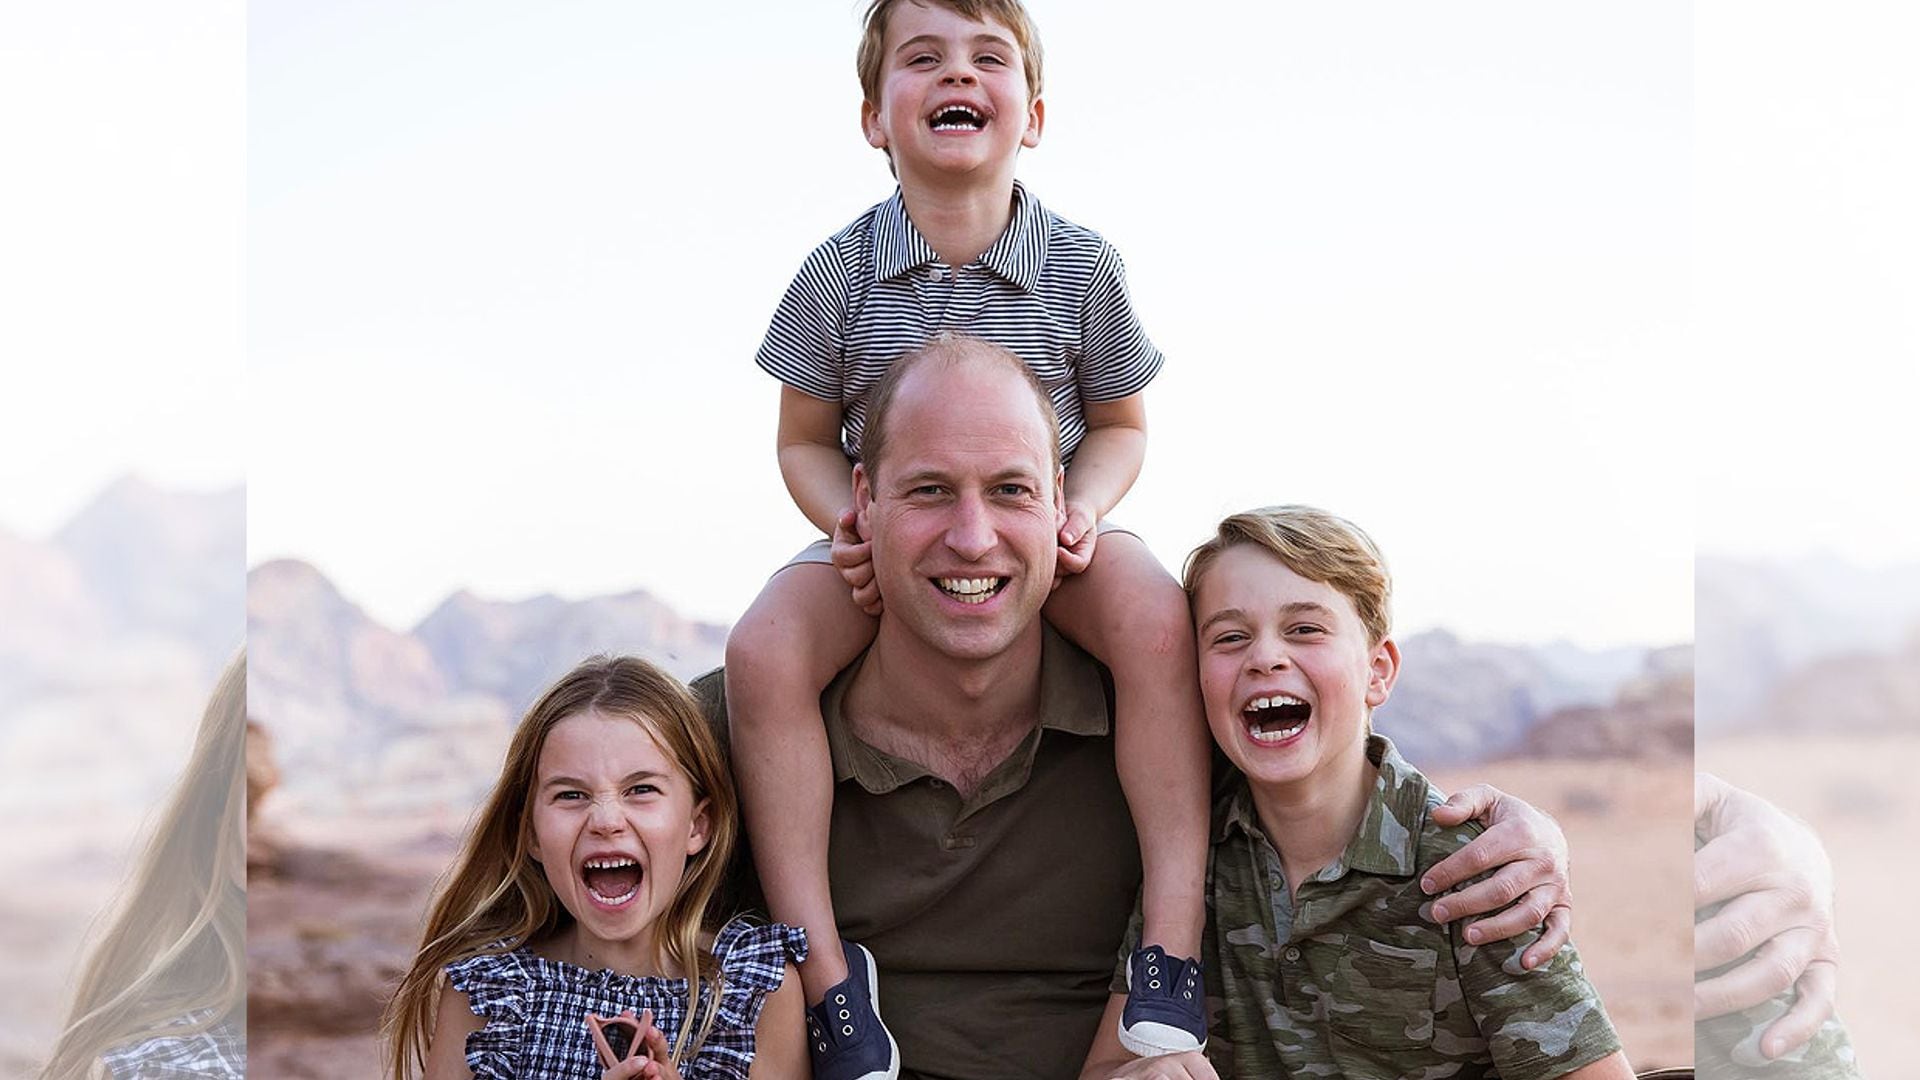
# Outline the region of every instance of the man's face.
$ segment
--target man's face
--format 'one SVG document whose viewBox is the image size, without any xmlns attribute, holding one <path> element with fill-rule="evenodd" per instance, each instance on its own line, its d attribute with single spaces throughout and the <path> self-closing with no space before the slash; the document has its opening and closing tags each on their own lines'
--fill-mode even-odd
<svg viewBox="0 0 1920 1080">
<path fill-rule="evenodd" d="M 862 105 L 862 125 L 870 145 L 890 151 L 899 176 L 929 183 L 942 176 L 963 176 L 1010 166 L 1021 147 L 1039 144 L 1044 108 L 1038 99 L 1030 100 L 1022 56 L 1010 29 L 996 22 L 974 20 L 940 4 L 908 2 L 897 5 L 890 14 L 883 47 L 879 103 Z"/>
<path fill-rule="evenodd" d="M 992 364 L 962 362 L 955 367 L 930 362 L 900 386 L 888 415 L 885 457 L 873 475 L 855 468 L 855 501 L 867 533 L 885 613 L 934 649 L 954 659 L 979 660 L 1000 655 L 1032 627 L 1053 586 L 1061 512 L 1059 480 L 1052 458 L 1052 437 L 1030 388 L 1014 373 Z"/>
</svg>

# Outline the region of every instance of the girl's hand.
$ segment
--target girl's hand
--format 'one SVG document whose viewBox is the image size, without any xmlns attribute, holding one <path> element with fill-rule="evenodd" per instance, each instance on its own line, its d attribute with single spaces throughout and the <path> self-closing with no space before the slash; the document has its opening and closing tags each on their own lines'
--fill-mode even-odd
<svg viewBox="0 0 1920 1080">
<path fill-rule="evenodd" d="M 1062 576 L 1083 572 L 1091 562 L 1098 532 L 1096 515 L 1086 505 L 1067 502 L 1065 516 L 1059 531 L 1058 571 Z"/>
<path fill-rule="evenodd" d="M 613 1018 L 604 1018 L 589 1014 L 588 1021 L 603 1064 L 602 1080 L 682 1080 L 679 1073 L 670 1060 L 670 1047 L 664 1035 L 652 1022 L 651 1010 L 645 1010 L 636 1017 L 630 1009 Z M 615 1060 L 613 1050 L 604 1033 L 605 1027 L 616 1022 L 624 1026 L 629 1025 L 638 1032 L 632 1043 L 624 1060 Z"/>
<path fill-rule="evenodd" d="M 643 1058 L 642 1047 L 643 1025 L 650 1025 L 650 1010 L 644 1020 L 628 1009 L 613 1017 L 603 1017 L 590 1012 L 585 1019 L 601 1063 L 607 1069 L 617 1071 L 617 1067 L 636 1058 Z M 615 1039 L 623 1040 L 624 1053 L 614 1048 Z M 610 1030 L 618 1035 L 609 1035 Z"/>
<path fill-rule="evenodd" d="M 681 1080 L 681 1075 L 670 1060 L 670 1047 L 664 1034 L 649 1022 L 643 1029 L 642 1039 L 648 1064 L 641 1072 L 634 1074 L 647 1080 Z"/>
<path fill-rule="evenodd" d="M 852 589 L 854 603 L 869 615 L 878 616 L 883 607 L 874 573 L 870 542 L 860 535 L 856 512 L 848 508 L 838 518 L 831 542 L 831 560 Z"/>
</svg>

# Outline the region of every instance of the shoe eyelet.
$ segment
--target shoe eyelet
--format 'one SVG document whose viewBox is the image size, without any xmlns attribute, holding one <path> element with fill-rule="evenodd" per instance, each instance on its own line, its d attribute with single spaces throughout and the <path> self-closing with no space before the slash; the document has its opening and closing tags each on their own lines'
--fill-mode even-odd
<svg viewBox="0 0 1920 1080">
<path fill-rule="evenodd" d="M 824 1054 L 828 1048 L 826 1042 L 820 1042 L 818 1045 L 818 1050 Z"/>
<path fill-rule="evenodd" d="M 1187 990 L 1184 995 L 1186 999 L 1191 1000 L 1193 996 L 1192 992 Z"/>
<path fill-rule="evenodd" d="M 1149 984 L 1149 989 L 1159 989 L 1161 984 L 1158 980 L 1152 980 Z"/>
<path fill-rule="evenodd" d="M 843 1035 L 850 1036 L 853 1034 L 853 1029 L 849 1026 L 843 1026 L 842 1031 Z"/>
<path fill-rule="evenodd" d="M 1150 966 L 1148 972 L 1150 976 L 1157 976 L 1158 972 L 1157 967 Z"/>
<path fill-rule="evenodd" d="M 844 995 L 835 994 L 835 1003 L 839 1005 L 843 1005 L 847 1002 Z"/>
<path fill-rule="evenodd" d="M 843 1009 L 838 1013 L 840 1019 L 844 1021 L 850 1019 L 850 1011 Z"/>
</svg>

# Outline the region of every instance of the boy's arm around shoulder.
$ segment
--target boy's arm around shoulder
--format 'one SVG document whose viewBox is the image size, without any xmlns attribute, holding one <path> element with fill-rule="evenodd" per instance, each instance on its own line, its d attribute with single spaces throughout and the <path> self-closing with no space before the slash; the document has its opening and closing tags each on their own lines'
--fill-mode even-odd
<svg viewBox="0 0 1920 1080">
<path fill-rule="evenodd" d="M 805 1036 L 803 993 L 795 964 L 787 963 L 781 985 L 766 998 L 755 1030 L 755 1056 L 749 1072 L 750 1080 L 807 1080 L 811 1071 Z"/>
</svg>

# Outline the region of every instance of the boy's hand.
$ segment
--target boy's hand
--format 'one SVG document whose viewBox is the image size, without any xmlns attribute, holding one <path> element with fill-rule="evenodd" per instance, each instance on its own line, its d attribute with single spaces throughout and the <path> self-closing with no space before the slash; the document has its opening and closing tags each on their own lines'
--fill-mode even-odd
<svg viewBox="0 0 1920 1080">
<path fill-rule="evenodd" d="M 831 542 L 831 556 L 833 564 L 850 586 L 855 604 L 869 615 L 878 616 L 883 608 L 873 567 L 870 541 L 859 533 L 857 514 L 849 508 L 839 515 Z"/>
<path fill-rule="evenodd" d="M 1570 939 L 1571 909 L 1567 844 L 1563 833 L 1553 819 L 1524 801 L 1485 784 L 1477 784 L 1456 793 L 1431 812 L 1435 823 L 1448 828 L 1473 818 L 1487 825 L 1486 831 L 1429 870 L 1420 883 L 1425 891 L 1434 895 L 1492 868 L 1498 870 L 1490 877 L 1434 902 L 1432 916 L 1439 923 L 1500 910 L 1500 914 L 1469 924 L 1464 935 L 1473 945 L 1509 939 L 1545 923 L 1540 937 L 1521 954 L 1522 968 L 1531 969 L 1551 958 Z"/>
<path fill-rule="evenodd" d="M 1218 1080 L 1218 1075 L 1203 1052 L 1192 1051 L 1179 1054 L 1138 1059 L 1112 1071 L 1106 1080 Z"/>
<path fill-rule="evenodd" d="M 1066 506 L 1066 514 L 1059 531 L 1058 574 L 1076 574 L 1084 571 L 1091 562 L 1098 532 L 1096 515 L 1085 505 L 1068 502 Z"/>
<path fill-rule="evenodd" d="M 1808 1041 L 1832 1013 L 1838 951 L 1833 929 L 1832 868 L 1822 844 L 1810 828 L 1774 806 L 1707 773 L 1696 774 L 1696 838 L 1703 843 L 1695 853 L 1695 906 L 1722 905 L 1695 927 L 1695 971 L 1706 971 L 1745 958 L 1737 967 L 1696 984 L 1696 1019 L 1704 1019 L 1760 1004 L 1794 987 L 1794 1006 L 1766 1031 L 1762 1052 L 1774 1058 Z"/>
</svg>

